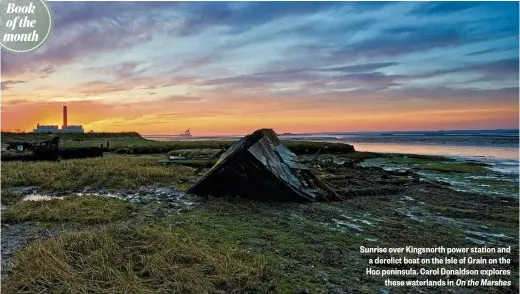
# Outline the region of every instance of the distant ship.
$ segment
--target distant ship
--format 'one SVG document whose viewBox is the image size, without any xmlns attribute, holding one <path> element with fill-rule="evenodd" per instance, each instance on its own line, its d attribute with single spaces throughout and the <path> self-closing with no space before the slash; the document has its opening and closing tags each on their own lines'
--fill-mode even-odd
<svg viewBox="0 0 520 294">
<path fill-rule="evenodd" d="M 188 137 L 192 137 L 191 133 L 190 132 L 190 128 L 188 128 L 183 134 L 179 134 L 179 136 Z"/>
</svg>

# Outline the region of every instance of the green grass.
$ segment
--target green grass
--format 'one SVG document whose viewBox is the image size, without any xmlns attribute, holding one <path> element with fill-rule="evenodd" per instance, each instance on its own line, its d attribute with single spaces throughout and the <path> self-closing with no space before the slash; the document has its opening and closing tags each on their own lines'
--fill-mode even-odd
<svg viewBox="0 0 520 294">
<path fill-rule="evenodd" d="M 474 183 L 486 185 L 492 185 L 490 186 L 497 185 L 511 185 L 512 183 L 512 182 L 505 180 L 494 179 L 478 178 L 473 178 L 469 180 Z"/>
<path fill-rule="evenodd" d="M 180 160 L 176 160 L 172 162 L 167 163 L 167 165 L 179 165 L 186 166 L 194 168 L 211 168 L 217 161 L 218 160 L 198 159 L 182 159 Z"/>
<path fill-rule="evenodd" d="M 448 157 L 435 155 L 412 154 L 388 154 L 388 156 L 397 157 L 399 157 L 405 159 L 415 160 L 432 161 L 453 161 L 454 159 Z"/>
<path fill-rule="evenodd" d="M 181 150 L 176 150 L 168 152 L 169 157 L 170 156 L 175 156 L 194 157 L 211 157 L 215 155 L 222 150 L 220 149 L 179 149 Z"/>
<path fill-rule="evenodd" d="M 181 214 L 168 215 L 166 206 L 147 216 L 138 213 L 139 221 L 166 227 L 172 224 L 193 238 L 217 245 L 243 248 L 255 253 L 267 256 L 273 263 L 275 273 L 278 278 L 272 293 L 297 293 L 299 289 L 305 289 L 311 293 L 331 293 L 335 287 L 347 293 L 378 293 L 385 280 L 377 277 L 365 277 L 364 272 L 368 256 L 359 254 L 359 245 L 370 246 L 395 247 L 409 245 L 420 247 L 442 246 L 463 247 L 471 246 L 465 238 L 464 232 L 452 227 L 441 226 L 435 222 L 435 217 L 430 221 L 420 222 L 395 213 L 395 209 L 402 205 L 391 196 L 356 198 L 337 203 L 321 203 L 303 204 L 254 201 L 231 197 L 206 199 L 202 206 Z M 332 219 L 343 219 L 342 215 L 357 217 L 368 212 L 373 218 L 381 219 L 381 222 L 373 222 L 374 226 L 364 225 L 362 232 L 336 226 Z M 511 220 L 497 217 L 512 227 L 519 220 L 517 215 L 510 213 Z M 481 214 L 461 214 L 461 218 L 475 218 L 476 223 L 483 218 Z M 450 198 L 439 200 L 425 197 L 424 201 L 441 202 L 451 202 Z M 484 211 L 486 206 L 475 202 L 475 208 Z M 364 237 L 377 238 L 377 242 L 369 242 Z M 406 293 L 407 289 L 396 289 L 395 293 Z M 443 293 L 445 289 L 439 289 L 435 293 Z M 395 266 L 404 269 L 406 265 L 399 265 Z M 506 235 L 515 236 L 509 230 Z M 324 282 L 324 275 L 329 282 Z"/>
<path fill-rule="evenodd" d="M 420 155 L 412 154 L 401 155 L 393 154 L 380 155 L 380 157 L 385 158 L 388 162 L 401 165 L 406 165 L 422 169 L 444 173 L 475 173 L 480 174 L 485 173 L 489 170 L 486 169 L 487 164 L 479 162 L 459 162 L 454 159 L 441 156 Z"/>
<path fill-rule="evenodd" d="M 431 164 L 450 163 L 454 161 L 453 159 L 441 157 L 431 156 L 405 155 L 385 154 L 387 155 L 381 155 L 380 157 L 384 158 L 388 161 L 395 164 L 410 165 L 416 165 L 423 166 Z"/>
<path fill-rule="evenodd" d="M 316 154 L 318 151 L 321 154 L 327 153 L 328 154 L 344 154 L 351 153 L 355 151 L 353 146 L 348 144 L 340 143 L 313 142 L 301 141 L 284 141 L 280 141 L 291 151 L 298 155 L 311 154 Z"/>
<path fill-rule="evenodd" d="M 361 276 L 363 267 L 363 260 L 354 260 L 348 257 L 348 252 L 356 252 L 363 240 L 345 233 L 331 231 L 314 218 L 330 220 L 328 213 L 329 206 L 318 204 L 309 205 L 301 204 L 252 201 L 238 198 L 210 198 L 205 201 L 205 207 L 196 209 L 167 218 L 159 217 L 160 213 L 154 213 L 151 218 L 145 217 L 139 222 L 155 223 L 159 226 L 167 226 L 172 223 L 192 237 L 219 246 L 244 248 L 254 253 L 265 255 L 272 261 L 278 278 L 275 287 L 270 293 L 296 293 L 299 288 L 307 289 L 312 293 L 327 293 L 327 286 L 319 279 L 320 273 L 327 272 L 332 283 L 345 286 L 355 282 L 355 277 Z"/>
<path fill-rule="evenodd" d="M 518 239 L 518 202 L 507 198 L 493 197 L 472 197 L 444 190 L 435 194 L 424 192 L 408 194 L 416 200 L 403 204 L 399 195 L 356 197 L 335 203 L 314 203 L 310 204 L 261 202 L 235 198 L 206 198 L 198 207 L 182 213 L 175 213 L 170 203 L 135 204 L 136 215 L 125 222 L 137 223 L 129 228 L 111 226 L 98 231 L 88 229 L 43 242 L 34 243 L 21 252 L 8 284 L 6 293 L 58 293 L 62 292 L 129 293 L 212 293 L 217 291 L 241 293 L 295 293 L 301 288 L 313 293 L 335 292 L 330 286 L 343 289 L 348 293 L 378 293 L 385 280 L 364 276 L 367 259 L 359 254 L 359 245 L 401 246 L 410 245 L 425 247 L 440 245 L 459 247 L 471 246 L 463 230 L 437 225 L 436 216 L 452 217 L 476 225 L 496 226 L 508 236 Z M 155 163 L 166 156 L 111 155 L 103 158 L 70 160 L 59 162 L 18 163 L 14 162 L 2 163 L 2 184 L 6 187 L 35 185 L 47 189 L 60 191 L 85 187 L 116 188 L 135 188 L 154 184 L 184 186 L 196 180 L 195 169 L 177 165 L 163 166 Z M 361 232 L 338 226 L 331 219 L 340 219 L 344 215 L 363 218 L 365 212 L 380 220 L 373 226 L 366 225 Z M 436 157 L 409 155 L 390 158 L 416 163 L 422 168 L 429 166 L 452 166 L 463 164 Z M 426 222 L 419 222 L 396 212 L 404 205 L 417 206 Z M 93 205 L 77 205 L 78 210 L 65 209 L 66 216 L 60 222 L 74 221 L 74 210 L 91 214 Z M 187 154 L 199 154 L 219 148 L 192 148 L 182 143 L 175 146 Z M 344 157 L 355 161 L 384 155 L 356 152 Z M 24 210 L 33 215 L 33 220 L 49 221 L 48 215 L 29 207 Z M 238 253 L 233 248 L 239 248 L 252 254 Z M 329 173 L 340 173 L 332 164 Z M 469 162 L 468 167 L 485 168 Z M 364 237 L 377 238 L 376 242 L 367 241 Z M 407 289 L 395 289 L 395 293 L 402 293 Z M 305 150 L 310 158 L 315 154 Z M 454 174 L 450 176 L 468 176 L 465 174 Z M 437 294 L 446 290 L 438 288 Z M 512 268 L 517 271 L 517 264 Z"/>
<path fill-rule="evenodd" d="M 2 189 L 2 190 L 0 194 L 1 200 L 1 204 L 4 205 L 10 205 L 18 202 L 19 201 L 23 198 L 23 194 L 12 190 L 13 189 Z"/>
<path fill-rule="evenodd" d="M 19 202 L 6 208 L 2 215 L 2 222 L 38 221 L 47 222 L 65 222 L 67 221 L 81 223 L 102 223 L 129 218 L 133 209 L 133 204 L 119 199 L 96 196 L 70 196 L 63 199 L 56 199 L 45 201 L 25 201 Z"/>
<path fill-rule="evenodd" d="M 453 173 L 486 173 L 488 170 L 484 166 L 477 164 L 452 162 L 454 163 L 437 163 L 431 164 L 424 166 L 424 169 L 440 172 Z"/>
<path fill-rule="evenodd" d="M 151 154 L 177 152 L 180 150 L 195 149 L 199 150 L 206 149 L 220 150 L 228 148 L 237 141 L 231 140 L 196 140 L 174 141 L 158 141 L 148 140 L 142 137 L 137 132 L 122 132 L 124 133 L 63 134 L 59 134 L 61 147 L 66 149 L 70 148 L 87 147 L 100 147 L 102 144 L 106 149 L 108 141 L 108 150 L 122 154 Z M 349 144 L 336 143 L 293 141 L 282 141 L 290 150 L 297 154 L 314 154 L 318 152 L 336 154 L 353 152 L 354 148 Z M 58 134 L 7 133 L 2 133 L 2 140 L 3 144 L 7 140 L 24 140 L 29 141 L 50 139 Z"/>
<path fill-rule="evenodd" d="M 95 133 L 62 133 L 58 134 L 36 133 L 16 133 L 2 132 L 1 137 L 2 141 L 19 140 L 45 140 L 53 138 L 55 136 L 59 136 L 63 140 L 82 140 L 105 139 L 107 138 L 112 139 L 126 140 L 131 139 L 140 139 L 145 140 L 136 132 L 125 132 L 109 133 L 105 132 Z"/>
<path fill-rule="evenodd" d="M 95 140 L 73 141 L 65 141 L 60 144 L 63 148 L 86 147 L 99 147 L 102 143 L 105 148 L 108 140 L 110 151 L 122 154 L 147 154 L 177 152 L 180 150 L 195 149 L 199 150 L 204 149 L 211 149 L 215 150 L 228 149 L 235 141 L 208 140 L 202 141 L 155 141 L 143 139 L 115 140 L 106 139 L 102 140 L 94 139 Z M 293 152 L 297 154 L 314 154 L 318 152 L 335 154 L 342 153 L 349 153 L 355 151 L 351 145 L 339 143 L 311 142 L 295 141 L 281 141 L 285 145 Z"/>
<path fill-rule="evenodd" d="M 173 151 L 192 149 L 202 150 L 200 149 L 228 149 L 235 141 L 218 141 L 214 140 L 202 141 L 157 141 L 147 140 L 143 138 L 138 139 L 132 138 L 130 139 L 108 138 L 101 140 L 96 139 L 80 141 L 65 141 L 60 145 L 64 148 L 83 147 L 100 146 L 102 143 L 105 148 L 108 140 L 110 151 L 122 154 L 143 154 L 166 153 Z"/>
<path fill-rule="evenodd" d="M 80 189 L 87 187 L 102 188 L 128 189 L 159 184 L 164 185 L 184 185 L 195 181 L 197 177 L 192 168 L 178 165 L 166 166 L 160 165 L 156 162 L 158 158 L 148 158 L 129 156 L 109 156 L 107 157 L 66 160 L 59 162 L 2 162 L 1 180 L 4 187 L 29 186 L 38 186 L 44 190 L 61 191 Z"/>
<path fill-rule="evenodd" d="M 44 241 L 32 243 L 16 254 L 14 267 L 10 278 L 3 286 L 4 293 L 167 293 L 270 293 L 270 285 L 274 278 L 269 269 L 268 260 L 264 257 L 251 254 L 228 247 L 224 248 L 193 240 L 173 230 L 164 228 L 156 229 L 142 225 L 121 226 L 109 225 L 98 230 L 90 229 L 70 233 Z"/>
</svg>

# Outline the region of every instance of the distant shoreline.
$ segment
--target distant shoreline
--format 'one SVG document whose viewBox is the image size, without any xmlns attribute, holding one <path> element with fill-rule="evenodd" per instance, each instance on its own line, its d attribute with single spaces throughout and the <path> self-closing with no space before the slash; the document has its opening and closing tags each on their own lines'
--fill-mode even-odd
<svg viewBox="0 0 520 294">
<path fill-rule="evenodd" d="M 497 135 L 518 137 L 520 133 L 520 129 L 491 129 L 489 130 L 448 130 L 426 131 L 381 131 L 359 132 L 328 132 L 284 133 L 279 134 L 279 136 L 304 136 L 327 135 L 363 135 L 380 136 L 397 135 L 420 136 L 442 135 L 445 136 L 458 136 L 462 135 L 473 136 L 492 136 Z M 147 134 L 143 134 L 142 137 L 177 137 L 181 138 L 184 137 L 177 134 L 157 134 L 151 135 Z M 212 135 L 198 136 L 194 135 L 194 137 L 207 138 L 234 137 L 241 137 L 245 135 L 227 135 L 224 134 L 220 135 Z"/>
</svg>

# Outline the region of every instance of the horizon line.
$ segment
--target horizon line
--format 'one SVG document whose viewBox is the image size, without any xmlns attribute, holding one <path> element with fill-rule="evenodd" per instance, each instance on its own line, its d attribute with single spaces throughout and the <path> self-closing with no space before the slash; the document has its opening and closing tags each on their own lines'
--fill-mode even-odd
<svg viewBox="0 0 520 294">
<path fill-rule="evenodd" d="M 440 130 L 426 130 L 404 131 L 401 130 L 387 131 L 338 131 L 329 132 L 327 131 L 315 132 L 293 133 L 289 132 L 277 133 L 280 135 L 288 134 L 293 135 L 322 134 L 380 134 L 403 133 L 423 133 L 446 132 L 460 132 L 469 131 L 473 132 L 480 131 L 503 131 L 520 132 L 520 128 L 514 129 L 505 128 L 507 129 L 462 129 Z M 220 134 L 218 135 L 204 135 L 198 136 L 194 135 L 191 137 L 206 137 L 229 136 L 243 136 L 248 134 L 231 135 L 229 134 Z M 174 136 L 183 137 L 178 134 L 139 134 L 142 136 Z"/>
</svg>

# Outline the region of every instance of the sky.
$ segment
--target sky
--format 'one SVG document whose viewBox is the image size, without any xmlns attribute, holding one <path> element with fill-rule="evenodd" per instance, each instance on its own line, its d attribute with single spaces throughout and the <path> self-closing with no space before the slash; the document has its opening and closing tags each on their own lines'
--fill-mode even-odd
<svg viewBox="0 0 520 294">
<path fill-rule="evenodd" d="M 50 2 L 54 17 L 54 27 L 48 40 L 36 51 L 24 54 L 1 53 L 2 91 L 1 129 L 30 131 L 38 124 L 62 125 L 62 106 L 68 105 L 68 124 L 82 124 L 87 131 L 136 131 L 144 135 L 177 134 L 190 127 L 194 135 L 243 135 L 260 128 L 272 128 L 279 133 L 480 129 L 519 128 L 519 2 Z"/>
</svg>

